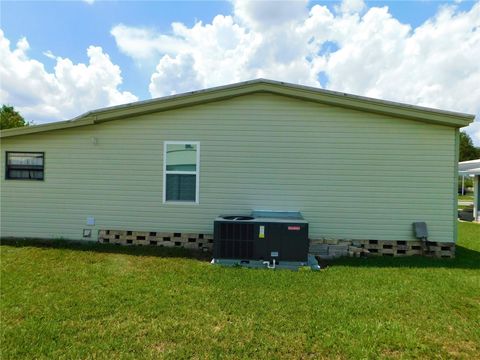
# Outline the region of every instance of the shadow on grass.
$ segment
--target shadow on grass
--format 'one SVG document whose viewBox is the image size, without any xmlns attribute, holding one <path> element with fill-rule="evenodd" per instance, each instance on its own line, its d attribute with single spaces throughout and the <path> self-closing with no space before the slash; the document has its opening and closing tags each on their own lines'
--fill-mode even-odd
<svg viewBox="0 0 480 360">
<path fill-rule="evenodd" d="M 357 267 L 378 267 L 401 268 L 409 267 L 410 268 L 450 268 L 473 269 L 480 269 L 480 252 L 457 245 L 456 248 L 456 256 L 454 259 L 442 258 L 433 258 L 420 256 L 400 257 L 381 257 L 359 258 L 342 258 L 330 261 L 329 266 L 333 266 L 337 265 Z"/>
<path fill-rule="evenodd" d="M 5 245 L 17 247 L 34 247 L 46 249 L 63 249 L 77 251 L 88 251 L 102 253 L 122 254 L 136 256 L 152 256 L 170 258 L 185 258 L 194 259 L 202 261 L 210 261 L 212 257 L 212 253 L 195 250 L 191 250 L 183 248 L 151 246 L 150 245 L 144 246 L 137 245 L 125 246 L 110 244 L 104 244 L 95 242 L 83 241 L 59 240 L 33 239 L 1 238 L 1 246 Z"/>
</svg>

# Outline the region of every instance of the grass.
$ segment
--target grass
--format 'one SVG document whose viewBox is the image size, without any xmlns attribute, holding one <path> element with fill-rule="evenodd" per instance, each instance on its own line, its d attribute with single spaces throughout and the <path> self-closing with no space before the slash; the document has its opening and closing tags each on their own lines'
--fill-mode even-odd
<svg viewBox="0 0 480 360">
<path fill-rule="evenodd" d="M 480 224 L 460 223 L 457 259 L 397 258 L 340 259 L 321 272 L 299 272 L 224 268 L 211 265 L 206 259 L 186 257 L 187 251 L 145 247 L 127 248 L 104 245 L 76 245 L 58 241 L 46 246 L 36 243 L 5 243 L 1 248 L 1 359 L 103 358 L 108 359 L 166 358 L 170 359 L 193 358 L 272 359 L 370 358 L 478 358 L 480 345 Z"/>
<path fill-rule="evenodd" d="M 473 203 L 474 199 L 473 194 L 471 193 L 463 195 L 458 195 L 458 200 L 461 201 L 472 201 Z"/>
</svg>

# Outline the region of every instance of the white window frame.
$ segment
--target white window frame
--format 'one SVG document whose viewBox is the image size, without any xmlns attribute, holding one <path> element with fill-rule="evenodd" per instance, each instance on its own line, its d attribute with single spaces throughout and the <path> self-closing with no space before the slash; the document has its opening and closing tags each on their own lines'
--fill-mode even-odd
<svg viewBox="0 0 480 360">
<path fill-rule="evenodd" d="M 196 141 L 164 141 L 163 168 L 163 204 L 187 204 L 185 205 L 199 204 L 199 193 L 200 161 L 200 142 Z M 194 175 L 196 176 L 196 182 L 195 201 L 166 201 L 166 184 L 167 174 Z M 196 171 L 167 171 L 167 146 L 171 144 L 182 145 L 196 145 Z"/>
</svg>

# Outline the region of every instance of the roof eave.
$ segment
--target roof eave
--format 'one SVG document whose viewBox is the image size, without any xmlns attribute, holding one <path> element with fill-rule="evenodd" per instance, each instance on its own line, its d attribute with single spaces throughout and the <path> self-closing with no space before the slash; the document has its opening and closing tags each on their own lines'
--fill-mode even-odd
<svg viewBox="0 0 480 360">
<path fill-rule="evenodd" d="M 258 79 L 235 84 L 222 86 L 170 96 L 95 110 L 86 113 L 72 120 L 0 131 L 0 137 L 7 137 L 88 125 L 145 114 L 218 101 L 253 93 L 264 92 L 276 94 L 324 104 L 397 117 L 450 126 L 458 128 L 466 126 L 474 120 L 474 115 L 445 111 L 375 99 L 299 85 L 289 84 L 270 80 Z"/>
<path fill-rule="evenodd" d="M 398 117 L 457 127 L 465 127 L 475 119 L 474 115 L 403 104 L 342 93 L 298 85 L 281 83 L 263 79 L 259 81 L 251 81 L 166 97 L 142 102 L 142 109 L 137 109 L 136 103 L 92 111 L 96 116 L 98 122 L 158 111 L 164 111 L 182 107 L 223 100 L 252 93 L 265 92 L 336 106 L 377 113 Z"/>
<path fill-rule="evenodd" d="M 32 125 L 19 128 L 6 129 L 0 131 L 0 138 L 4 138 L 13 136 L 26 135 L 34 133 L 65 129 L 82 126 L 90 125 L 94 125 L 94 119 L 88 116 L 89 113 L 86 114 L 71 120 L 62 121 L 51 123 L 36 125 Z"/>
</svg>

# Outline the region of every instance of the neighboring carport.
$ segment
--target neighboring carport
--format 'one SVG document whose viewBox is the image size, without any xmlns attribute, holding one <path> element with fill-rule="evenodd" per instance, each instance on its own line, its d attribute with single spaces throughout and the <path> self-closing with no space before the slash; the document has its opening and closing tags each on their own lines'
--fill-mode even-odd
<svg viewBox="0 0 480 360">
<path fill-rule="evenodd" d="M 473 210 L 474 221 L 480 222 L 480 214 L 479 210 L 480 200 L 480 158 L 475 160 L 465 161 L 459 163 L 459 175 L 463 177 L 468 176 L 475 178 L 473 184 L 474 190 L 474 212 Z"/>
</svg>

